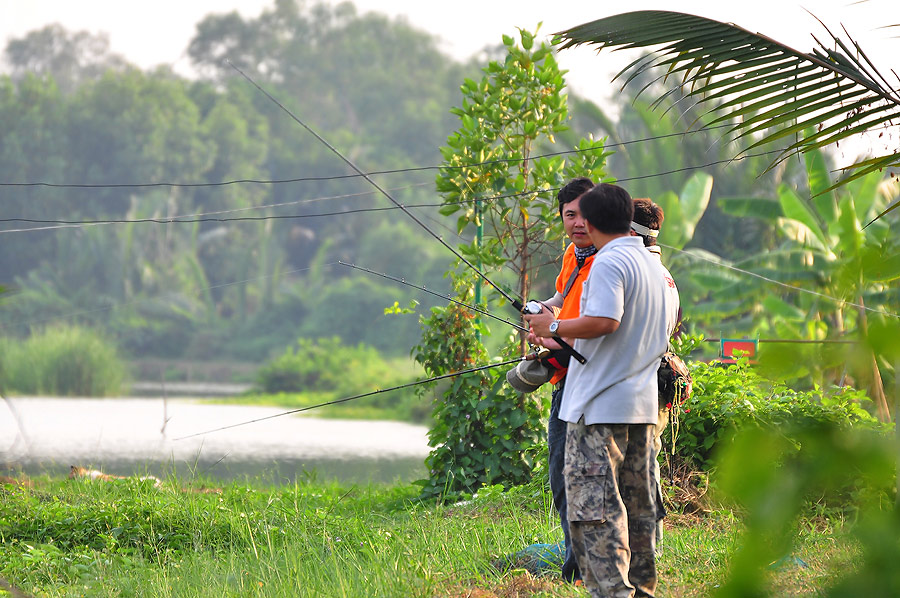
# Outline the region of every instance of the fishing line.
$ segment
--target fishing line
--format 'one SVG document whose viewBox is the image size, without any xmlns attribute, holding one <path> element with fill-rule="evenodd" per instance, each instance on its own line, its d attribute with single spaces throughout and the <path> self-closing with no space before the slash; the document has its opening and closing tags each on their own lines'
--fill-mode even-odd
<svg viewBox="0 0 900 598">
<path fill-rule="evenodd" d="M 230 61 L 226 61 L 230 66 L 293 119 L 317 139 L 374 187 L 396 206 L 427 232 L 495 289 L 519 311 L 521 311 L 523 304 L 498 286 L 457 251 L 401 204 L 389 193 L 326 140 L 308 125 L 301 120 L 270 94 Z"/>
<path fill-rule="evenodd" d="M 433 295 L 445 300 L 448 300 L 461 306 L 507 324 L 523 332 L 529 332 L 529 329 L 515 323 L 511 321 L 492 314 L 482 309 L 455 299 L 449 294 L 443 294 L 409 282 L 402 278 L 398 278 L 371 270 L 361 266 L 339 261 L 338 264 L 359 270 L 397 282 L 425 292 Z"/>
<path fill-rule="evenodd" d="M 198 436 L 206 435 L 221 431 L 255 423 L 322 407 L 341 403 L 383 393 L 428 383 L 451 377 L 462 375 L 492 368 L 508 365 L 526 360 L 526 357 L 520 357 L 502 362 L 480 366 L 441 375 L 426 379 L 356 395 L 284 412 L 213 429 L 176 438 L 172 441 L 177 441 Z"/>
</svg>

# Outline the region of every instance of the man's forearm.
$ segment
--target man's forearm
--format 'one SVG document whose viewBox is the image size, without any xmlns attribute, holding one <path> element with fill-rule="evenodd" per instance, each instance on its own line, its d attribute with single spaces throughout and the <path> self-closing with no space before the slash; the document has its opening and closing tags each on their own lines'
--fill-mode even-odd
<svg viewBox="0 0 900 598">
<path fill-rule="evenodd" d="M 562 307 L 564 299 L 563 294 L 557 291 L 554 296 L 550 298 L 543 302 L 543 304 L 549 307 L 560 308 Z"/>
<path fill-rule="evenodd" d="M 577 318 L 561 320 L 557 329 L 556 335 L 565 339 L 581 339 L 595 338 L 609 334 L 615 331 L 619 327 L 619 322 L 610 318 L 586 316 L 580 316 Z"/>
<path fill-rule="evenodd" d="M 603 317 L 581 316 L 577 318 L 561 320 L 555 333 L 550 333 L 549 326 L 555 318 L 552 314 L 545 312 L 540 314 L 526 315 L 525 318 L 529 323 L 535 335 L 544 337 L 555 336 L 566 339 L 587 338 L 594 338 L 614 332 L 619 327 L 619 322 L 613 319 Z"/>
</svg>

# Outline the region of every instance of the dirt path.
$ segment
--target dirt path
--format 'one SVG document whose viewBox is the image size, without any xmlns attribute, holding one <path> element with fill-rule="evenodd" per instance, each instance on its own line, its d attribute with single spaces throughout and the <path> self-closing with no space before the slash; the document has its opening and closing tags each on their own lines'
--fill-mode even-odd
<svg viewBox="0 0 900 598">
<path fill-rule="evenodd" d="M 13 598 L 33 598 L 32 596 L 13 586 L 1 577 L 0 580 L 0 598 L 6 598 L 7 596 Z"/>
</svg>

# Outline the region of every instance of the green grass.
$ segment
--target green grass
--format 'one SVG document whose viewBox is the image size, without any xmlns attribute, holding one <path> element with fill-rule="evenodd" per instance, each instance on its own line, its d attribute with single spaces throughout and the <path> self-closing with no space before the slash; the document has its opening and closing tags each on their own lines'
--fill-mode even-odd
<svg viewBox="0 0 900 598">
<path fill-rule="evenodd" d="M 519 487 L 504 493 L 494 486 L 466 504 L 445 507 L 417 502 L 417 487 L 407 485 L 350 487 L 308 481 L 274 489 L 234 482 L 217 495 L 185 492 L 176 481 L 167 481 L 162 489 L 135 481 L 105 483 L 44 480 L 32 487 L 0 486 L 0 576 L 36 596 L 149 596 L 381 596 L 582 597 L 587 594 L 552 577 L 536 578 L 517 570 L 501 575 L 489 568 L 490 559 L 514 552 L 533 542 L 556 542 L 562 538 L 548 493 L 541 487 Z M 674 515 L 669 518 L 660 563 L 660 596 L 708 596 L 725 577 L 729 555 L 739 542 L 740 522 L 730 511 L 721 510 L 700 516 Z M 821 518 L 804 520 L 794 554 L 809 566 L 790 564 L 770 572 L 774 595 L 813 596 L 858 558 L 840 522 Z"/>
</svg>

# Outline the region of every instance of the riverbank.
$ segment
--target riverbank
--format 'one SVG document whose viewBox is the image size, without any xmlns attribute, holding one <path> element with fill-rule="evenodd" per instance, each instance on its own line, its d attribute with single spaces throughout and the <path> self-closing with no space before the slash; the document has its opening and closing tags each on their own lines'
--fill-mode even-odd
<svg viewBox="0 0 900 598">
<path fill-rule="evenodd" d="M 248 483 L 227 483 L 218 494 L 191 492 L 200 486 L 165 479 L 161 488 L 135 480 L 104 483 L 42 479 L 32 485 L 0 485 L 0 577 L 39 597 L 86 596 L 198 597 L 232 595 L 270 597 L 295 596 L 475 597 L 584 597 L 584 591 L 562 583 L 552 572 L 538 578 L 521 569 L 500 572 L 491 567 L 492 560 L 535 543 L 555 543 L 562 538 L 547 490 L 539 485 L 510 489 L 488 488 L 464 504 L 445 506 L 418 502 L 415 485 L 351 486 L 305 482 L 274 488 Z M 741 524 L 730 510 L 717 510 L 701 515 L 673 514 L 666 522 L 666 533 L 660 563 L 660 596 L 698 597 L 711 595 L 724 580 L 730 555 L 739 543 Z M 841 522 L 818 518 L 801 521 L 799 538 L 790 559 L 770 569 L 772 596 L 818 596 L 839 571 L 852 568 L 858 552 L 846 539 Z"/>
</svg>

